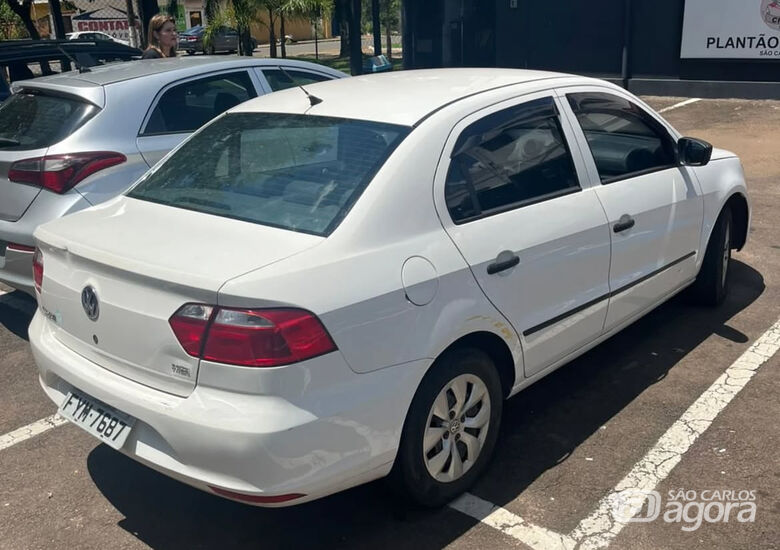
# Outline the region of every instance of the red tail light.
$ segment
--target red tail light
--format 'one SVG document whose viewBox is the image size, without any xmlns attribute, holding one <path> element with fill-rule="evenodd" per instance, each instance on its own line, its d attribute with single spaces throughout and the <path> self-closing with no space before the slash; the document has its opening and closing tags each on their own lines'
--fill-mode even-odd
<svg viewBox="0 0 780 550">
<path fill-rule="evenodd" d="M 114 152 L 90 152 L 48 156 L 26 159 L 13 163 L 9 169 L 8 179 L 13 182 L 37 185 L 57 193 L 61 194 L 67 191 L 84 179 L 100 170 L 126 162 L 127 158 L 123 154 Z"/>
<path fill-rule="evenodd" d="M 253 367 L 270 367 L 291 364 L 331 352 L 337 349 L 329 334 L 316 316 L 304 310 L 296 309 L 243 309 L 223 308 L 200 304 L 186 304 L 171 317 L 169 322 L 179 342 L 189 355 L 216 362 Z"/>
<path fill-rule="evenodd" d="M 33 276 L 35 288 L 38 294 L 39 292 L 40 294 L 42 285 L 44 269 L 43 258 L 40 249 L 36 248 L 33 257 Z"/>
</svg>

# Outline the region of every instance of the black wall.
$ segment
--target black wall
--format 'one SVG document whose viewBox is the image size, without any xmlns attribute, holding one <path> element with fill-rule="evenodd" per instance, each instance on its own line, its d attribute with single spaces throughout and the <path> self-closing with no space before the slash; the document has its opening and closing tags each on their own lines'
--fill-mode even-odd
<svg viewBox="0 0 780 550">
<path fill-rule="evenodd" d="M 406 64 L 410 67 L 465 66 L 489 66 L 540 69 L 595 75 L 610 78 L 620 78 L 621 74 L 626 24 L 626 8 L 630 4 L 628 47 L 629 57 L 628 76 L 638 83 L 655 81 L 676 84 L 681 91 L 701 92 L 706 95 L 718 95 L 714 82 L 730 81 L 733 85 L 719 87 L 737 95 L 763 97 L 780 97 L 780 60 L 680 60 L 684 6 L 684 0 L 517 0 L 517 8 L 510 7 L 511 0 L 403 0 L 410 24 L 406 29 L 412 45 L 419 38 L 423 40 L 424 52 L 413 52 Z M 489 51 L 479 51 L 467 33 L 463 42 L 469 44 L 472 55 L 465 55 L 461 61 L 443 56 L 441 44 L 445 40 L 453 40 L 442 29 L 441 13 L 446 9 L 444 4 L 457 5 L 461 2 L 471 5 L 493 19 L 491 41 L 479 40 L 479 44 L 488 44 Z M 758 93 L 758 82 L 775 83 Z M 700 81 L 697 88 L 687 81 Z"/>
</svg>

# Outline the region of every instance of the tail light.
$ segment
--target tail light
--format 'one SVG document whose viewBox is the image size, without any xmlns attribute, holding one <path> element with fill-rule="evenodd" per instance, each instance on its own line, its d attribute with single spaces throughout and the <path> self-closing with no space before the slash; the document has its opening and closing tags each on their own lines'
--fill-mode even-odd
<svg viewBox="0 0 780 550">
<path fill-rule="evenodd" d="M 40 294 L 42 286 L 43 277 L 44 269 L 43 258 L 40 249 L 36 248 L 34 253 L 32 262 L 33 266 L 33 275 L 34 283 L 36 291 Z"/>
<path fill-rule="evenodd" d="M 214 362 L 253 367 L 274 367 L 298 362 L 331 352 L 337 349 L 330 336 L 318 318 L 308 311 L 297 309 L 244 309 L 224 308 L 201 304 L 185 304 L 168 321 L 180 344 L 189 355 Z"/>
<path fill-rule="evenodd" d="M 59 155 L 52 155 L 21 160 L 11 164 L 7 178 L 13 182 L 30 184 L 39 186 L 60 194 L 64 193 L 89 176 L 101 170 L 126 162 L 126 156 L 120 153 L 112 152 L 90 152 Z"/>
</svg>

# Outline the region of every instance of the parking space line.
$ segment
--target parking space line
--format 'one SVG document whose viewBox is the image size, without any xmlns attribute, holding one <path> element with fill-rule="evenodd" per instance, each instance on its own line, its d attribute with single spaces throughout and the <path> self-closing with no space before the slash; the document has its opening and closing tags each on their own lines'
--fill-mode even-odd
<svg viewBox="0 0 780 550">
<path fill-rule="evenodd" d="M 610 494 L 602 498 L 597 509 L 580 523 L 571 535 L 578 543 L 578 548 L 585 549 L 605 548 L 611 542 L 629 521 L 630 517 L 616 516 L 612 511 L 619 493 L 626 490 L 645 491 L 654 490 L 669 474 L 701 434 L 705 432 L 717 416 L 746 385 L 760 367 L 780 349 L 780 320 L 778 320 L 715 381 L 683 414 L 634 467 L 625 478 L 618 483 Z M 641 510 L 632 510 L 635 516 Z"/>
<path fill-rule="evenodd" d="M 665 108 L 656 111 L 660 114 L 666 112 L 685 106 L 695 103 L 702 100 L 699 98 L 691 98 Z"/>
<path fill-rule="evenodd" d="M 536 550 L 570 550 L 575 547 L 576 541 L 568 536 L 557 533 L 529 522 L 503 508 L 481 499 L 469 493 L 466 493 L 448 505 L 452 508 L 472 517 L 487 525 L 496 529 Z"/>
<path fill-rule="evenodd" d="M 620 507 L 621 515 L 615 514 L 614 508 L 622 491 L 645 492 L 653 490 L 667 477 L 700 435 L 706 431 L 718 415 L 747 384 L 761 366 L 774 356 L 780 347 L 780 318 L 748 348 L 683 414 L 658 440 L 655 444 L 610 493 L 601 499 L 596 509 L 588 516 L 568 535 L 561 534 L 531 523 L 504 509 L 468 493 L 450 503 L 450 507 L 470 516 L 512 537 L 535 550 L 590 550 L 608 547 L 613 540 L 631 519 L 631 511 L 635 515 L 641 511 L 641 507 L 627 511 L 625 507 Z"/>
<path fill-rule="evenodd" d="M 56 414 L 37 421 L 8 433 L 0 436 L 0 451 L 11 447 L 56 427 L 66 423 L 68 420 Z"/>
</svg>

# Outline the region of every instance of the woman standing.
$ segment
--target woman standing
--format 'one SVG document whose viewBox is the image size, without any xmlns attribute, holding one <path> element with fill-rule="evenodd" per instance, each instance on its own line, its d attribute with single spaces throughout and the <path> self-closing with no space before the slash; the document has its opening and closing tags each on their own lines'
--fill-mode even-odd
<svg viewBox="0 0 780 550">
<path fill-rule="evenodd" d="M 149 20 L 148 37 L 148 42 L 149 46 L 143 53 L 142 59 L 152 59 L 170 57 L 175 57 L 178 38 L 174 19 L 170 16 L 165 14 L 156 14 Z"/>
</svg>

